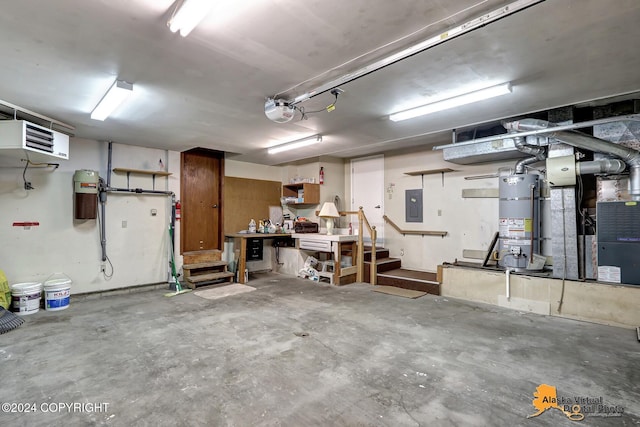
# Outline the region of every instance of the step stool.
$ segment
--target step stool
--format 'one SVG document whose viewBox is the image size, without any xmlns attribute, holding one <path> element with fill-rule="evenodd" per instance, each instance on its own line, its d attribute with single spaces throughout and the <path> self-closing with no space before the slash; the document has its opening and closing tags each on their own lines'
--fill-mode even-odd
<svg viewBox="0 0 640 427">
<path fill-rule="evenodd" d="M 334 260 L 327 260 L 325 261 L 319 261 L 317 267 L 319 280 L 325 278 L 323 279 L 328 279 L 330 284 L 333 285 L 334 283 Z"/>
</svg>

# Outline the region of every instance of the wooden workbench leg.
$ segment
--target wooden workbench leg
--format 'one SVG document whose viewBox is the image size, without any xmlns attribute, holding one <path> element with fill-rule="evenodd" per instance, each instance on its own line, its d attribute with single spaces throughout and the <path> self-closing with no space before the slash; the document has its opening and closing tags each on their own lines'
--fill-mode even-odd
<svg viewBox="0 0 640 427">
<path fill-rule="evenodd" d="M 245 284 L 246 255 L 246 251 L 247 245 L 245 238 L 240 238 L 240 252 L 238 266 L 238 283 Z"/>
<path fill-rule="evenodd" d="M 340 285 L 341 283 L 341 242 L 335 242 L 334 255 L 334 285 Z"/>
</svg>

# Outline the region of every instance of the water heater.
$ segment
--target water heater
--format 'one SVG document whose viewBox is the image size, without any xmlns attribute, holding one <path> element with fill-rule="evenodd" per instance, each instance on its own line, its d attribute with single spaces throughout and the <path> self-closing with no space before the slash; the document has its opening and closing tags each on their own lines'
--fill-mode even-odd
<svg viewBox="0 0 640 427">
<path fill-rule="evenodd" d="M 97 200 L 99 176 L 97 171 L 82 169 L 84 170 L 76 170 L 74 174 L 74 186 L 75 200 L 74 217 L 79 220 L 96 219 L 97 213 Z"/>
<path fill-rule="evenodd" d="M 539 176 L 534 174 L 515 174 L 500 177 L 499 186 L 499 263 L 501 267 L 517 271 L 525 270 L 533 255 L 539 252 L 540 197 L 539 182 Z"/>
</svg>

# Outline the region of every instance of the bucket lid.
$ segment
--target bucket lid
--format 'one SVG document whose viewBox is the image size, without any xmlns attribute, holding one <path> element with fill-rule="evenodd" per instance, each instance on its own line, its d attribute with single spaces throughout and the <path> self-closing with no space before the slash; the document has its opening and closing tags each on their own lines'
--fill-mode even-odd
<svg viewBox="0 0 640 427">
<path fill-rule="evenodd" d="M 10 286 L 12 293 L 27 293 L 38 292 L 42 291 L 42 283 L 36 282 L 28 282 L 24 283 L 19 283 L 11 285 Z"/>
<path fill-rule="evenodd" d="M 55 287 L 62 286 L 71 286 L 72 281 L 67 275 L 61 272 L 58 272 L 51 275 L 45 280 L 44 285 L 45 288 L 55 286 Z"/>
<path fill-rule="evenodd" d="M 68 287 L 71 285 L 72 281 L 69 279 L 52 279 L 45 282 L 44 283 L 44 288 L 46 289 L 56 287 Z"/>
</svg>

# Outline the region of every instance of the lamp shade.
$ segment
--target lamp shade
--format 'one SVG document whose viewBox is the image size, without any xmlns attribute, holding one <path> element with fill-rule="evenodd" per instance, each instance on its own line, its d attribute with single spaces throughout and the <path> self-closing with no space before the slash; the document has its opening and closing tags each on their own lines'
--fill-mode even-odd
<svg viewBox="0 0 640 427">
<path fill-rule="evenodd" d="M 318 216 L 321 217 L 325 217 L 336 218 L 340 217 L 340 215 L 334 203 L 332 202 L 325 202 L 322 207 L 320 211 Z"/>
</svg>

